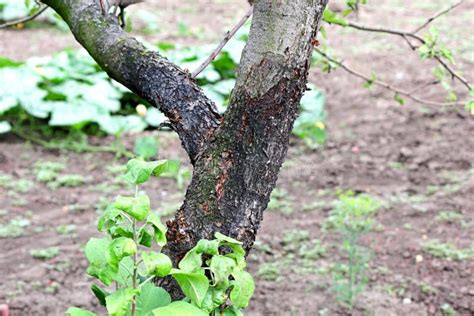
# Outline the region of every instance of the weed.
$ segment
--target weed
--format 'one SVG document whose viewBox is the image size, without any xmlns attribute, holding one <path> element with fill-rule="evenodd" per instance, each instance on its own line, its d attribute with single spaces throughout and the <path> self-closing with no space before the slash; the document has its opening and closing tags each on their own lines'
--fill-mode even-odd
<svg viewBox="0 0 474 316">
<path fill-rule="evenodd" d="M 82 185 L 86 182 L 86 178 L 84 176 L 76 174 L 68 174 L 70 175 L 65 175 L 57 177 L 55 181 L 49 182 L 47 185 L 49 188 L 54 190 L 60 187 L 77 187 Z"/>
<path fill-rule="evenodd" d="M 292 214 L 293 210 L 290 202 L 287 198 L 287 192 L 283 190 L 279 189 L 274 189 L 271 195 L 268 207 L 269 210 L 278 210 L 282 213 L 286 215 Z"/>
<path fill-rule="evenodd" d="M 62 235 L 75 235 L 76 229 L 76 225 L 72 224 L 68 224 L 66 225 L 61 225 L 56 228 L 56 232 Z"/>
<path fill-rule="evenodd" d="M 310 243 L 302 245 L 298 253 L 301 258 L 314 260 L 319 259 L 327 255 L 327 247 L 322 244 L 320 240 L 312 240 Z"/>
<path fill-rule="evenodd" d="M 289 230 L 291 231 L 286 231 L 284 234 L 283 240 L 282 241 L 284 245 L 297 245 L 304 241 L 309 240 L 309 232 L 305 230 Z"/>
<path fill-rule="evenodd" d="M 0 238 L 14 238 L 22 236 L 24 233 L 25 227 L 29 226 L 31 222 L 27 219 L 21 218 L 15 218 L 17 219 L 13 219 L 6 225 L 4 225 L 0 226 Z"/>
<path fill-rule="evenodd" d="M 443 221 L 452 223 L 458 221 L 460 221 L 464 219 L 464 215 L 461 213 L 453 211 L 442 211 L 436 216 L 436 220 L 441 221 Z"/>
<path fill-rule="evenodd" d="M 437 240 L 432 240 L 427 242 L 422 245 L 423 250 L 435 257 L 446 258 L 452 260 L 464 260 L 474 258 L 474 245 L 466 249 L 459 249 L 454 245 L 450 243 L 444 243 Z"/>
<path fill-rule="evenodd" d="M 36 178 L 37 181 L 40 182 L 47 183 L 55 180 L 58 175 L 59 172 L 64 170 L 67 166 L 63 163 L 57 162 L 51 162 L 47 161 L 45 162 L 40 162 L 36 163 L 34 167 L 34 171 Z"/>
<path fill-rule="evenodd" d="M 351 309 L 353 306 L 357 297 L 364 289 L 368 282 L 365 272 L 370 258 L 368 250 L 358 245 L 358 241 L 363 234 L 373 229 L 376 223 L 372 217 L 381 206 L 380 202 L 367 194 L 356 195 L 350 191 L 345 193 L 340 194 L 334 208 L 329 217 L 324 223 L 323 228 L 327 230 L 335 230 L 342 235 L 343 239 L 341 250 L 347 255 L 347 265 L 337 264 L 333 274 L 333 289 L 337 299 Z"/>
<path fill-rule="evenodd" d="M 281 267 L 279 262 L 275 262 L 271 263 L 265 263 L 259 266 L 258 270 L 256 275 L 260 278 L 267 281 L 277 281 L 280 277 L 281 275 L 280 270 L 281 272 Z"/>
<path fill-rule="evenodd" d="M 439 291 L 437 289 L 428 284 L 422 282 L 420 285 L 420 289 L 422 293 L 429 295 L 431 294 L 435 294 Z"/>
<path fill-rule="evenodd" d="M 0 172 L 0 187 L 3 187 L 7 189 L 10 189 L 16 192 L 25 193 L 29 191 L 34 187 L 34 183 L 32 181 L 25 179 L 15 179 L 10 176 L 6 174 L 1 174 Z"/>
<path fill-rule="evenodd" d="M 59 254 L 59 249 L 56 247 L 49 247 L 51 248 L 40 249 L 36 249 L 30 250 L 30 254 L 33 258 L 42 260 L 46 260 L 51 259 L 55 257 Z"/>
<path fill-rule="evenodd" d="M 458 315 L 454 308 L 447 303 L 445 303 L 441 305 L 440 308 L 441 311 L 443 316 L 454 316 Z"/>
</svg>

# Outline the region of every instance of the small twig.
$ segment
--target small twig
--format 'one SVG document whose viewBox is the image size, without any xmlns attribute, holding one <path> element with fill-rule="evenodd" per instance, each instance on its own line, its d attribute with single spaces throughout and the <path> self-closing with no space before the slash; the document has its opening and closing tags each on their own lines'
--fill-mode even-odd
<svg viewBox="0 0 474 316">
<path fill-rule="evenodd" d="M 448 103 L 437 102 L 429 100 L 425 100 L 411 94 L 422 88 L 418 87 L 411 91 L 406 91 L 383 81 L 375 80 L 374 79 L 348 67 L 344 63 L 329 56 L 323 52 L 316 48 L 314 50 L 325 58 L 338 66 L 354 76 L 382 87 L 395 93 L 406 97 L 416 102 L 427 105 L 438 106 L 459 106 L 463 103 L 455 102 L 446 102 Z"/>
<path fill-rule="evenodd" d="M 43 5 L 42 5 L 37 12 L 36 11 L 33 15 L 25 17 L 15 20 L 9 21 L 5 23 L 0 25 L 0 29 L 5 28 L 6 28 L 17 25 L 17 24 L 24 23 L 28 22 L 34 19 L 44 12 L 48 7 L 49 6 Z"/>
<path fill-rule="evenodd" d="M 427 43 L 423 38 L 419 36 L 414 33 L 392 29 L 376 27 L 367 26 L 358 24 L 352 22 L 348 22 L 346 26 L 356 29 L 370 32 L 390 34 L 400 36 L 405 40 L 412 50 L 417 50 L 418 48 L 411 43 L 408 38 L 411 38 L 416 40 L 423 45 Z M 468 90 L 472 90 L 473 88 L 469 82 L 465 78 L 459 74 L 439 56 L 432 57 L 446 70 L 449 72 L 452 77 L 460 81 Z M 445 10 L 442 12 L 446 13 L 450 10 Z"/>
<path fill-rule="evenodd" d="M 412 94 L 418 91 L 431 85 L 436 85 L 440 83 L 439 79 L 434 81 L 428 82 L 424 84 L 418 86 L 414 88 L 410 91 L 407 93 Z"/>
<path fill-rule="evenodd" d="M 455 3 L 449 7 L 437 13 L 433 16 L 427 19 L 425 22 L 412 32 L 411 33 L 415 34 L 427 26 L 436 19 L 446 14 L 450 11 L 462 4 L 465 0 L 458 1 L 460 2 Z"/>
<path fill-rule="evenodd" d="M 213 60 L 217 57 L 224 47 L 229 41 L 244 24 L 249 19 L 253 12 L 253 7 L 251 7 L 238 23 L 232 30 L 228 31 L 226 35 L 219 45 L 216 48 L 211 54 L 196 70 L 192 72 L 191 76 L 192 78 L 196 78 Z"/>
</svg>

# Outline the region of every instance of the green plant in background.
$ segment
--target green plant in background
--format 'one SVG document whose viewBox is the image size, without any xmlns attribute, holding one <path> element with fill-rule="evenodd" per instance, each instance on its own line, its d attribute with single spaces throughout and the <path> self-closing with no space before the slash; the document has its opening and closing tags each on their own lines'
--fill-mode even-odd
<svg viewBox="0 0 474 316">
<path fill-rule="evenodd" d="M 30 254 L 33 258 L 43 260 L 51 259 L 55 257 L 59 254 L 59 249 L 56 247 L 49 247 L 51 248 L 41 249 L 34 249 L 30 250 Z"/>
<path fill-rule="evenodd" d="M 21 137 L 30 138 L 20 127 L 27 126 L 29 134 L 33 129 L 42 136 L 50 137 L 59 129 L 77 131 L 85 131 L 92 134 L 103 133 L 117 135 L 128 132 L 142 131 L 148 127 L 157 127 L 167 119 L 163 114 L 143 100 L 135 96 L 126 88 L 108 78 L 91 57 L 82 51 L 65 50 L 49 58 L 32 58 L 24 62 L 17 62 L 4 58 L 0 58 L 0 81 L 6 83 L 0 87 L 0 133 L 5 133 L 11 130 Z M 236 71 L 248 34 L 249 28 L 246 24 L 226 46 L 220 55 L 196 78 L 198 83 L 206 93 L 216 104 L 219 111 L 225 112 L 231 92 L 235 84 Z M 306 93 L 301 102 L 301 115 L 295 123 L 294 135 L 302 139 L 309 147 L 314 148 L 324 143 L 326 138 L 325 129 L 324 96 L 310 84 L 311 90 Z M 215 46 L 189 47 L 177 48 L 173 44 L 159 43 L 155 46 L 173 62 L 185 69 L 196 69 L 209 55 Z M 14 82 L 24 82 L 16 86 Z M 80 148 L 88 148 L 85 143 Z"/>
<path fill-rule="evenodd" d="M 469 259 L 474 258 L 474 244 L 469 248 L 461 249 L 450 243 L 445 243 L 438 240 L 431 240 L 422 244 L 422 249 L 428 253 L 435 257 L 444 258 L 451 260 L 465 260 Z"/>
<path fill-rule="evenodd" d="M 166 173 L 177 169 L 179 165 L 176 161 L 155 161 L 147 162 L 137 159 L 133 159 L 128 162 L 124 179 L 135 186 L 135 196 L 118 196 L 113 204 L 109 205 L 98 221 L 98 230 L 107 234 L 106 238 L 91 238 L 84 249 L 89 263 L 87 273 L 100 281 L 109 288 L 102 288 L 94 284 L 91 289 L 101 304 L 107 308 L 108 314 L 113 316 L 134 315 L 242 315 L 241 309 L 246 308 L 254 290 L 254 282 L 252 276 L 246 271 L 245 252 L 240 242 L 217 232 L 213 240 L 200 240 L 194 248 L 189 251 L 179 263 L 177 268 L 173 268 L 170 258 L 160 251 L 153 250 L 155 244 L 161 248 L 166 245 L 166 226 L 162 224 L 158 215 L 150 211 L 150 199 L 146 194 L 140 193 L 139 186 L 148 181 L 152 175 L 159 177 Z M 155 286 L 151 281 L 156 278 L 173 277 L 186 297 L 184 300 L 171 302 L 170 295 L 162 288 Z M 95 315 L 94 313 L 72 306 L 66 313 L 73 316 Z"/>
<path fill-rule="evenodd" d="M 147 160 L 154 157 L 158 154 L 158 144 L 157 140 L 153 137 L 149 136 L 142 136 L 144 137 L 140 137 L 135 140 L 134 148 L 134 152 L 137 156 Z"/>
<path fill-rule="evenodd" d="M 326 230 L 336 230 L 343 238 L 341 250 L 347 255 L 347 264 L 338 264 L 333 275 L 333 288 L 337 299 L 348 307 L 352 309 L 357 297 L 365 288 L 368 282 L 368 279 L 365 273 L 370 257 L 368 249 L 359 245 L 360 238 L 366 233 L 373 229 L 376 222 L 372 217 L 377 211 L 381 207 L 381 203 L 369 195 L 365 194 L 356 195 L 351 191 L 340 194 L 334 208 L 325 222 L 323 226 Z"/>
<path fill-rule="evenodd" d="M 23 235 L 25 231 L 25 228 L 29 226 L 31 222 L 27 219 L 19 217 L 19 218 L 12 219 L 9 223 L 4 225 L 0 225 L 0 239 L 3 238 L 15 238 L 19 237 Z"/>
</svg>

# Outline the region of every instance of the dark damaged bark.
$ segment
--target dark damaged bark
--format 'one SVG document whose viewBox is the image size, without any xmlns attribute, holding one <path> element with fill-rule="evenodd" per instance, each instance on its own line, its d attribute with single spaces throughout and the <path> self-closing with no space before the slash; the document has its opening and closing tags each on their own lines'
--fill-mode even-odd
<svg viewBox="0 0 474 316">
<path fill-rule="evenodd" d="M 175 219 L 169 222 L 167 253 L 177 262 L 202 238 L 212 238 L 215 231 L 219 231 L 242 241 L 247 251 L 251 248 L 287 151 L 291 129 L 298 112 L 299 103 L 306 86 L 313 41 L 327 0 L 254 0 L 254 14 L 249 40 L 245 48 L 239 69 L 237 83 L 232 93 L 229 108 L 222 119 L 215 112 L 215 107 L 203 94 L 186 73 L 156 53 L 147 51 L 137 42 L 126 35 L 111 19 L 102 17 L 94 0 L 43 0 L 63 16 L 70 26 L 78 40 L 110 75 L 155 105 L 161 105 L 161 110 L 170 118 L 194 164 L 193 178 L 186 194 L 186 198 Z M 166 287 L 170 290 L 175 289 L 170 282 Z"/>
<path fill-rule="evenodd" d="M 213 102 L 207 98 L 188 73 L 184 71 L 156 52 L 146 49 L 143 45 L 123 31 L 112 17 L 103 17 L 97 0 L 43 0 L 44 3 L 50 6 L 63 17 L 68 24 L 76 39 L 108 74 L 112 78 L 118 81 L 162 111 L 169 119 L 174 129 L 179 135 L 183 146 L 186 150 L 193 163 L 199 150 L 206 139 L 219 125 L 220 117 Z"/>
<path fill-rule="evenodd" d="M 287 152 L 290 132 L 298 111 L 299 103 L 306 86 L 310 58 L 312 50 L 311 41 L 316 35 L 318 24 L 326 1 L 314 0 L 293 0 L 291 1 L 257 1 L 254 5 L 254 16 L 249 40 L 244 52 L 239 71 L 237 84 L 232 94 L 229 108 L 224 116 L 223 122 L 203 150 L 195 165 L 193 178 L 186 195 L 186 199 L 174 220 L 169 222 L 169 237 L 168 252 L 179 258 L 201 238 L 211 238 L 214 231 L 220 231 L 244 242 L 247 251 L 251 248 L 261 221 L 263 212 L 267 206 L 271 192 L 275 185 L 280 168 Z"/>
</svg>

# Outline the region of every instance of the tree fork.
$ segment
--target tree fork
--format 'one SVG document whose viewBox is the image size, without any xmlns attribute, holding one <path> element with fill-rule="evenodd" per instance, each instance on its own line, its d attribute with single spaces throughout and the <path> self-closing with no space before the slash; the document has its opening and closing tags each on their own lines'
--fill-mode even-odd
<svg viewBox="0 0 474 316">
<path fill-rule="evenodd" d="M 178 134 L 194 165 L 194 172 L 184 203 L 173 220 L 169 221 L 167 252 L 176 264 L 199 239 L 212 238 L 216 230 L 242 241 L 247 252 L 251 248 L 288 149 L 291 130 L 297 116 L 300 100 L 305 90 L 312 51 L 320 20 L 328 0 L 254 0 L 254 15 L 248 41 L 239 67 L 236 85 L 232 93 L 229 107 L 223 117 L 217 114 L 215 106 L 203 93 L 188 74 L 157 53 L 149 51 L 123 31 L 112 18 L 103 16 L 96 0 L 44 0 L 43 2 L 58 12 L 68 24 L 76 38 L 108 74 L 157 107 L 167 115 Z M 166 279 L 161 282 L 175 297 L 179 294 L 176 287 Z"/>
</svg>

